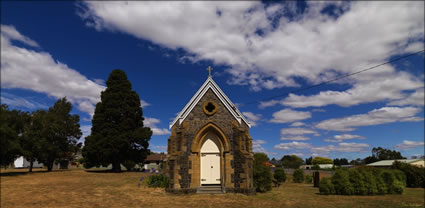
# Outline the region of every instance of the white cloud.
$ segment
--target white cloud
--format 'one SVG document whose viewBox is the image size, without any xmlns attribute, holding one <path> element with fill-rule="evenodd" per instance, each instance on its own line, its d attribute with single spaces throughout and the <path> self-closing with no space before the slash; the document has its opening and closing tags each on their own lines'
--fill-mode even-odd
<svg viewBox="0 0 425 208">
<path fill-rule="evenodd" d="M 425 104 L 424 105 L 425 99 L 424 88 L 421 88 L 412 93 L 408 96 L 402 99 L 393 101 L 389 103 L 388 104 L 388 105 L 393 106 L 403 106 L 407 105 L 422 106 L 422 108 Z"/>
<path fill-rule="evenodd" d="M 38 52 L 33 50 L 20 47 L 13 45 L 12 40 L 20 41 L 31 46 L 39 46 L 36 42 L 22 35 L 12 26 L 1 25 L 1 73 L 2 77 L 1 88 L 18 88 L 27 89 L 46 94 L 56 98 L 67 97 L 73 104 L 77 104 L 78 109 L 91 115 L 94 113 L 94 106 L 100 99 L 100 92 L 106 88 L 88 79 L 75 70 L 62 63 L 53 59 L 53 58 L 48 52 Z"/>
<path fill-rule="evenodd" d="M 15 95 L 3 92 L 1 94 L 1 103 L 10 106 L 17 107 L 21 107 L 29 109 L 37 109 L 41 108 L 44 109 L 48 108 L 48 106 L 44 104 L 42 104 L 29 98 L 20 97 Z"/>
<path fill-rule="evenodd" d="M 252 127 L 253 126 L 257 126 L 257 122 L 261 119 L 262 115 L 260 114 L 255 114 L 251 112 L 242 112 L 242 113 L 249 121 Z"/>
<path fill-rule="evenodd" d="M 281 137 L 280 140 L 288 140 L 299 141 L 303 141 L 310 140 L 310 138 L 309 137 L 301 136 L 283 136 L 285 137 Z"/>
<path fill-rule="evenodd" d="M 166 128 L 158 128 L 156 125 L 160 123 L 160 120 L 155 118 L 148 117 L 144 117 L 144 125 L 151 128 L 153 135 L 167 135 L 172 133 Z"/>
<path fill-rule="evenodd" d="M 424 143 L 423 141 L 415 141 L 403 140 L 403 142 L 399 144 L 395 145 L 396 150 L 397 149 L 404 150 L 411 149 L 419 147 L 422 147 L 423 149 Z"/>
<path fill-rule="evenodd" d="M 260 110 L 261 109 L 265 109 L 264 108 L 273 106 L 279 103 L 279 101 L 277 100 L 271 100 L 269 101 L 261 101 L 259 105 Z"/>
<path fill-rule="evenodd" d="M 253 148 L 253 152 L 260 152 L 265 153 L 269 155 L 277 155 L 277 153 L 275 152 L 271 152 L 266 150 L 262 145 L 267 143 L 266 141 L 262 140 L 253 140 L 252 144 Z"/>
<path fill-rule="evenodd" d="M 273 113 L 273 117 L 270 121 L 270 122 L 277 123 L 287 123 L 306 119 L 311 118 L 311 113 L 309 112 L 297 111 L 290 109 L 284 109 L 277 112 Z"/>
<path fill-rule="evenodd" d="M 305 126 L 306 124 L 302 122 L 295 122 L 293 123 L 289 126 L 294 127 Z"/>
<path fill-rule="evenodd" d="M 424 2 L 405 1 L 401 2 L 369 2 L 365 1 L 351 2 L 307 2 L 308 6 L 304 13 L 297 13 L 296 3 L 288 3 L 266 7 L 260 2 L 110 2 L 89 1 L 79 4 L 80 9 L 78 13 L 87 25 L 99 31 L 120 31 L 173 50 L 182 49 L 188 53 L 180 58 L 192 61 L 210 60 L 215 64 L 230 66 L 228 71 L 232 77 L 229 83 L 241 85 L 249 85 L 252 90 L 271 89 L 286 86 L 299 86 L 293 78 L 300 77 L 313 84 L 356 71 L 365 67 L 386 61 L 394 55 L 412 52 L 423 48 L 424 22 Z M 343 92 L 331 91 L 305 98 L 293 95 L 285 101 L 285 105 L 298 106 L 322 106 L 332 103 L 343 106 L 349 106 L 361 103 L 404 98 L 402 90 L 415 88 L 418 81 L 405 73 L 396 72 L 392 67 L 388 66 L 340 81 L 354 87 Z M 320 11 L 331 5 L 335 5 L 334 13 L 339 13 L 337 18 Z M 363 77 L 380 79 L 366 86 L 365 81 Z M 388 80 L 396 80 L 392 86 L 387 86 Z M 259 105 L 263 107 L 277 102 L 273 101 Z M 268 19 L 274 19 L 276 24 L 272 24 Z M 303 104 L 301 100 L 310 101 Z M 216 14 L 219 10 L 221 15 Z"/>
<path fill-rule="evenodd" d="M 21 42 L 33 47 L 37 47 L 36 48 L 40 47 L 37 42 L 25 36 L 18 32 L 14 26 L 10 25 L 1 25 L 1 36 L 8 40 L 14 40 L 21 41 Z M 3 42 L 2 43 L 3 45 Z"/>
<path fill-rule="evenodd" d="M 344 140 L 357 139 L 365 139 L 365 137 L 357 135 L 349 134 L 344 134 L 340 135 L 335 135 L 333 138 L 335 139 L 326 139 L 323 141 L 330 142 L 343 142 Z"/>
<path fill-rule="evenodd" d="M 296 152 L 288 154 L 291 155 L 295 155 L 299 157 L 304 157 L 304 154 L 299 152 Z"/>
<path fill-rule="evenodd" d="M 328 154 L 331 152 L 366 152 L 370 146 L 369 144 L 363 143 L 338 143 L 338 145 L 332 145 L 316 147 L 311 148 L 311 150 L 313 153 L 320 154 Z"/>
<path fill-rule="evenodd" d="M 92 126 L 90 125 L 82 125 L 80 128 L 82 132 L 82 136 L 81 139 L 85 139 L 85 137 L 89 136 L 91 134 L 91 130 Z"/>
<path fill-rule="evenodd" d="M 285 150 L 300 149 L 305 149 L 313 147 L 310 145 L 312 144 L 302 142 L 298 142 L 294 141 L 290 143 L 281 143 L 274 146 L 275 149 L 281 150 Z"/>
<path fill-rule="evenodd" d="M 362 114 L 354 115 L 342 118 L 331 119 L 322 121 L 315 125 L 317 128 L 326 130 L 341 131 L 351 131 L 355 130 L 355 127 L 365 126 L 369 126 L 383 124 L 395 122 L 400 122 L 415 121 L 424 120 L 414 116 L 421 111 L 421 108 L 411 107 L 400 108 L 398 107 L 384 107 L 379 109 L 375 109 L 371 111 L 366 114 Z"/>
<path fill-rule="evenodd" d="M 310 129 L 302 128 L 283 128 L 285 129 L 281 129 L 281 135 L 296 135 L 313 134 L 319 134 L 315 131 Z"/>
<path fill-rule="evenodd" d="M 401 99 L 404 100 L 398 102 L 408 104 L 412 103 L 417 104 L 423 103 L 423 91 L 416 94 L 413 94 L 409 101 L 404 101 L 408 94 L 402 92 L 408 90 L 414 90 L 424 86 L 423 80 L 405 72 L 395 72 L 394 68 L 390 66 L 382 66 L 378 71 L 378 69 L 374 72 L 370 71 L 352 78 L 354 82 L 353 87 L 345 91 L 323 91 L 318 94 L 308 96 L 291 94 L 280 102 L 282 105 L 299 108 L 306 107 L 319 107 L 334 104 L 344 107 L 347 107 L 364 103 L 370 103 L 380 101 L 389 101 Z"/>
<path fill-rule="evenodd" d="M 144 108 L 151 105 L 150 103 L 146 102 L 146 101 L 141 99 L 140 101 L 142 109 L 143 108 Z"/>
<path fill-rule="evenodd" d="M 156 153 L 160 153 L 162 152 L 167 153 L 168 147 L 163 145 L 153 145 L 151 146 L 150 144 L 150 148 L 152 148 L 152 151 Z"/>
</svg>

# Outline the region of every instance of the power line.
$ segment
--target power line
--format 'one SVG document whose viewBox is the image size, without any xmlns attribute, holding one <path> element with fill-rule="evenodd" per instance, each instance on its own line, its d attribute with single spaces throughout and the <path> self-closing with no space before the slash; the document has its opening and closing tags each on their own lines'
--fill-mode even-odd
<svg viewBox="0 0 425 208">
<path fill-rule="evenodd" d="M 425 50 L 421 50 L 401 57 L 399 57 L 389 61 L 373 66 L 359 71 L 345 75 L 329 80 L 320 83 L 291 91 L 278 95 L 277 95 L 262 99 L 245 103 L 245 105 L 248 105 L 253 104 L 258 102 L 270 100 L 288 95 L 291 93 L 295 93 L 307 90 L 316 87 L 330 83 L 348 77 L 367 71 L 377 68 L 384 65 L 398 61 L 424 52 Z"/>
</svg>

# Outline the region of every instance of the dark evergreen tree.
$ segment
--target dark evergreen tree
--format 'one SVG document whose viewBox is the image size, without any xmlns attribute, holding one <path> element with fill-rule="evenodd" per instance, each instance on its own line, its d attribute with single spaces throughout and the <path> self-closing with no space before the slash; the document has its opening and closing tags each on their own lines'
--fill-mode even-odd
<svg viewBox="0 0 425 208">
<path fill-rule="evenodd" d="M 308 165 L 312 165 L 312 161 L 313 157 L 312 156 L 310 157 L 305 159 L 305 164 Z"/>
<path fill-rule="evenodd" d="M 29 172 L 32 172 L 33 164 L 35 160 L 40 160 L 40 156 L 42 152 L 41 145 L 41 141 L 47 138 L 45 134 L 47 125 L 46 124 L 46 118 L 47 112 L 44 110 L 39 110 L 32 113 L 30 118 L 25 127 L 25 130 L 21 138 L 22 154 L 30 163 Z"/>
<path fill-rule="evenodd" d="M 2 104 L 0 108 L 0 154 L 1 160 L 0 165 L 6 167 L 14 161 L 18 156 L 22 155 L 22 148 L 20 144 L 20 138 L 24 130 L 25 123 L 25 119 L 28 117 L 26 113 L 16 110 L 9 110 L 7 105 Z"/>
<path fill-rule="evenodd" d="M 82 134 L 79 123 L 79 115 L 71 115 L 72 106 L 70 102 L 68 102 L 66 98 L 61 98 L 55 103 L 53 107 L 49 108 L 44 121 L 44 129 L 42 133 L 43 135 L 40 141 L 40 145 L 41 151 L 39 161 L 46 165 L 49 171 L 51 171 L 53 167 L 54 161 L 59 161 L 67 157 L 68 154 L 73 151 L 78 141 Z"/>
<path fill-rule="evenodd" d="M 92 123 L 91 135 L 86 138 L 82 154 L 85 159 L 84 164 L 86 168 L 97 166 L 106 166 L 112 163 L 112 167 L 113 171 L 121 171 L 120 164 L 130 160 L 136 163 L 142 162 L 150 152 L 148 148 L 150 139 L 152 132 L 150 128 L 144 127 L 143 120 L 144 120 L 142 110 L 140 103 L 140 99 L 137 93 L 131 89 L 131 85 L 124 71 L 120 70 L 113 70 L 107 81 L 107 89 L 101 93 L 101 102 L 97 103 L 95 112 Z"/>
</svg>

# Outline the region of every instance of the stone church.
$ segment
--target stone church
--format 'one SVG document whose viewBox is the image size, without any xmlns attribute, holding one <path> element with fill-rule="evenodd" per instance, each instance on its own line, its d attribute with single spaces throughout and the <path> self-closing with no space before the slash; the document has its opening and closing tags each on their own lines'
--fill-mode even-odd
<svg viewBox="0 0 425 208">
<path fill-rule="evenodd" d="M 172 132 L 168 140 L 168 156 L 165 165 L 165 173 L 169 176 L 170 180 L 168 191 L 190 193 L 195 192 L 202 193 L 203 190 L 214 190 L 225 193 L 228 192 L 234 192 L 250 194 L 255 194 L 255 190 L 253 182 L 253 164 L 252 139 L 249 133 L 250 124 L 214 81 L 211 75 L 212 68 L 208 67 L 209 74 L 208 78 L 170 125 Z"/>
</svg>

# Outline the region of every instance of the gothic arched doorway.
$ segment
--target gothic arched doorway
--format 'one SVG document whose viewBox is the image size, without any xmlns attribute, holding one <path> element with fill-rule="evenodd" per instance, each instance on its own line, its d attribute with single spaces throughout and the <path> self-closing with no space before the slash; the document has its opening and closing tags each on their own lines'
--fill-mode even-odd
<svg viewBox="0 0 425 208">
<path fill-rule="evenodd" d="M 216 185 L 221 184 L 221 172 L 220 168 L 221 164 L 220 157 L 220 151 L 219 144 L 217 144 L 217 140 L 216 142 L 214 137 L 209 136 L 202 145 L 200 153 L 201 158 L 200 163 L 201 186 L 202 185 Z"/>
</svg>

